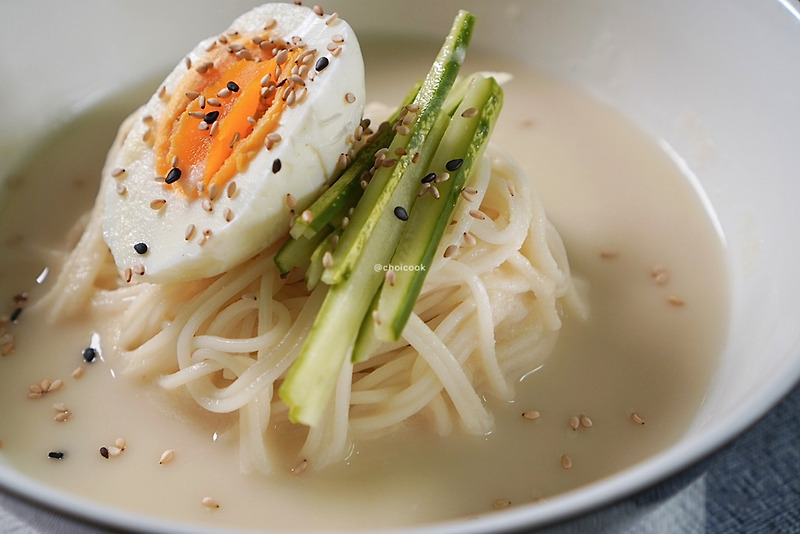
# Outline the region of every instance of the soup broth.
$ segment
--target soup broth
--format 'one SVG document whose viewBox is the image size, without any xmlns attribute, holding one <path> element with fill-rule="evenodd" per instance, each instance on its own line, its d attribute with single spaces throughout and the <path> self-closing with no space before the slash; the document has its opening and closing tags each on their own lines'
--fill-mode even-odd
<svg viewBox="0 0 800 534">
<path fill-rule="evenodd" d="M 92 323 L 81 319 L 50 325 L 26 308 L 8 329 L 14 338 L 15 349 L 0 359 L 0 452 L 3 462 L 49 486 L 117 508 L 159 518 L 227 528 L 370 528 L 413 524 L 479 514 L 549 498 L 623 470 L 673 444 L 689 426 L 703 400 L 721 345 L 727 318 L 728 292 L 721 240 L 694 187 L 658 143 L 615 112 L 562 83 L 473 50 L 464 70 L 510 71 L 504 109 L 492 140 L 523 166 L 565 242 L 574 274 L 587 283 L 590 318 L 584 322 L 568 316 L 554 352 L 544 365 L 523 376 L 512 403 L 486 399 L 495 416 L 495 429 L 487 436 L 469 436 L 459 430 L 442 438 L 423 427 L 407 426 L 390 436 L 356 443 L 347 461 L 316 473 L 265 475 L 241 472 L 238 445 L 229 418 L 204 412 L 180 392 L 166 393 L 149 384 L 118 376 L 113 354 L 102 352 L 94 363 L 85 363 L 82 353 L 95 332 Z M 139 91 L 122 94 L 76 118 L 37 148 L 30 164 L 4 181 L 0 207 L 0 300 L 14 310 L 13 296 L 27 291 L 32 301 L 47 288 L 48 278 L 70 241 L 69 228 L 93 203 L 102 162 L 119 123 L 155 86 L 151 84 Z M 369 98 L 392 104 L 399 101 L 412 83 L 424 75 L 438 45 L 408 47 L 361 39 L 367 65 Z M 30 384 L 61 379 L 64 386 L 37 399 L 27 399 Z M 113 448 L 117 437 L 125 438 L 124 452 L 106 459 L 98 450 Z M 220 508 L 211 510 L 201 504 L 203 497 L 213 497 Z M 165 450 L 175 451 L 171 462 L 158 464 Z M 53 451 L 65 452 L 61 459 L 47 457 Z M 70 416 L 55 421 L 65 408 Z"/>
</svg>

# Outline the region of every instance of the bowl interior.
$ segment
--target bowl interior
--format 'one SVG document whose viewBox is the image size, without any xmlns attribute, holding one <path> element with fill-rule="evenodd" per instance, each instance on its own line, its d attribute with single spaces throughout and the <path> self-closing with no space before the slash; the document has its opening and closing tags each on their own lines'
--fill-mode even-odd
<svg viewBox="0 0 800 534">
<path fill-rule="evenodd" d="M 800 212 L 794 205 L 800 197 L 800 181 L 793 179 L 800 164 L 800 153 L 793 145 L 800 136 L 800 104 L 795 93 L 800 84 L 800 24 L 797 4 L 786 1 L 712 0 L 700 3 L 688 0 L 654 4 L 627 0 L 609 0 L 602 3 L 565 3 L 558 0 L 519 1 L 496 4 L 475 1 L 443 2 L 415 1 L 375 3 L 330 1 L 325 10 L 340 12 L 358 31 L 373 34 L 400 33 L 441 38 L 459 6 L 477 13 L 479 26 L 474 46 L 512 54 L 534 68 L 581 87 L 629 117 L 671 152 L 707 202 L 725 242 L 732 290 L 731 325 L 718 373 L 692 428 L 680 443 L 632 470 L 543 506 L 519 512 L 542 520 L 589 507 L 636 489 L 691 462 L 742 430 L 775 403 L 800 376 L 800 253 L 794 233 L 800 226 Z M 229 21 L 255 3 L 242 1 L 176 3 L 166 2 L 109 3 L 93 0 L 76 7 L 55 3 L 14 4 L 0 21 L 4 53 L 0 51 L 0 68 L 4 73 L 3 94 L 15 102 L 4 110 L 4 127 L 0 132 L 0 181 L 24 154 L 23 147 L 57 121 L 147 73 L 163 72 L 201 37 L 219 31 L 220 21 Z M 171 21 L 184 19 L 187 9 L 200 13 L 189 26 L 174 27 Z M 385 16 L 399 11 L 409 16 Z"/>
</svg>

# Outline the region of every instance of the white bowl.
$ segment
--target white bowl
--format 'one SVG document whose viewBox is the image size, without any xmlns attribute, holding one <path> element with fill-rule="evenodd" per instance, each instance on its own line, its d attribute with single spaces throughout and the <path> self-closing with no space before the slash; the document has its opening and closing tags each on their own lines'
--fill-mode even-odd
<svg viewBox="0 0 800 534">
<path fill-rule="evenodd" d="M 800 378 L 800 249 L 797 245 L 800 154 L 795 145 L 800 136 L 800 61 L 800 5 L 789 0 L 679 0 L 658 3 L 623 0 L 581 3 L 546 0 L 496 3 L 411 0 L 402 2 L 327 2 L 326 10 L 343 12 L 357 31 L 368 33 L 410 33 L 440 38 L 458 6 L 472 10 L 480 19 L 474 45 L 515 55 L 538 70 L 578 86 L 625 114 L 644 130 L 666 141 L 685 161 L 714 212 L 725 243 L 732 290 L 731 325 L 719 367 L 707 397 L 690 430 L 677 444 L 624 472 L 535 506 L 522 506 L 475 521 L 439 525 L 431 531 L 488 531 L 546 524 L 598 508 L 674 474 L 716 450 L 766 413 Z M 0 134 L 0 179 L 24 156 L 23 148 L 65 114 L 70 115 L 145 74 L 166 70 L 202 36 L 212 35 L 254 2 L 160 2 L 112 3 L 96 0 L 74 3 L 20 2 L 6 7 L 0 24 L 3 118 Z M 0 460 L 0 483 L 37 502 L 75 512 L 86 520 L 114 521 L 120 518 L 108 511 L 43 488 Z M 128 527 L 155 527 L 151 521 L 124 518 Z M 174 21 L 188 17 L 192 23 L 175 27 Z M 691 128 L 687 128 L 686 115 L 693 117 Z"/>
</svg>

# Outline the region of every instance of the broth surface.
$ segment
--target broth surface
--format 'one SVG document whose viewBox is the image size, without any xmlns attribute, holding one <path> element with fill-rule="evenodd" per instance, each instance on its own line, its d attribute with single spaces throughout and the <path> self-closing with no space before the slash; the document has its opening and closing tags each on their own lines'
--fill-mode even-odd
<svg viewBox="0 0 800 534">
<path fill-rule="evenodd" d="M 552 357 L 520 382 L 514 402 L 489 401 L 497 424 L 490 436 L 467 436 L 458 431 L 444 439 L 413 427 L 389 437 L 357 444 L 347 462 L 308 476 L 241 474 L 236 441 L 224 433 L 230 419 L 203 412 L 179 394 L 166 394 L 116 376 L 111 355 L 87 366 L 80 355 L 93 336 L 92 324 L 82 321 L 44 327 L 40 317 L 24 312 L 12 329 L 17 348 L 0 361 L 0 460 L 48 485 L 128 511 L 190 523 L 258 528 L 364 528 L 410 524 L 479 514 L 547 498 L 613 474 L 660 451 L 680 439 L 701 404 L 720 350 L 727 321 L 728 289 L 720 239 L 693 186 L 659 146 L 620 115 L 561 83 L 472 50 L 464 73 L 479 69 L 511 71 L 515 78 L 506 85 L 505 105 L 493 139 L 524 167 L 565 242 L 574 274 L 588 281 L 591 318 L 584 324 L 568 317 Z M 0 198 L 0 300 L 11 312 L 13 295 L 29 290 L 32 299 L 43 292 L 34 279 L 53 264 L 53 250 L 64 250 L 69 227 L 93 202 L 104 155 L 122 118 L 147 97 L 155 83 L 133 94 L 124 94 L 85 113 L 41 146 L 28 166 L 6 180 Z M 398 103 L 413 81 L 424 76 L 438 46 L 401 45 L 363 39 L 370 99 Z M 64 388 L 35 401 L 27 399 L 28 387 L 44 378 L 64 380 Z M 97 450 L 113 445 L 117 436 L 126 439 L 126 450 L 118 458 L 104 459 Z M 53 403 L 63 403 L 74 415 L 66 422 L 55 422 Z M 570 417 L 586 415 L 592 427 L 570 428 Z M 204 496 L 213 496 L 222 506 L 210 512 L 199 503 Z M 157 464 L 162 451 L 174 448 L 177 456 L 167 465 Z M 537 421 L 520 417 L 528 409 L 541 413 Z M 67 453 L 63 460 L 47 458 L 55 449 Z M 86 374 L 75 380 L 70 373 L 83 365 Z M 646 421 L 642 426 L 630 420 L 634 411 Z"/>
</svg>

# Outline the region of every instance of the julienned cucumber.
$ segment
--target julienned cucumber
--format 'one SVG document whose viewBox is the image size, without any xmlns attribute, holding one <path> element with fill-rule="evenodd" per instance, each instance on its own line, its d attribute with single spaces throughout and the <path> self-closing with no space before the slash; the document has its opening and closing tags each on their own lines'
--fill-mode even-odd
<svg viewBox="0 0 800 534">
<path fill-rule="evenodd" d="M 457 16 L 443 46 L 412 104 L 416 117 L 407 134 L 402 135 L 400 129 L 388 149 L 389 160 L 396 160 L 394 165 L 381 167 L 375 174 L 351 218 L 351 226 L 344 232 L 333 256 L 332 266 L 323 272 L 323 281 L 329 284 L 341 283 L 349 277 L 357 261 L 362 257 L 367 240 L 379 239 L 384 245 L 380 250 L 383 256 L 390 256 L 396 244 L 382 235 L 377 235 L 374 231 L 380 218 L 390 216 L 396 205 L 389 204 L 395 191 L 402 181 L 415 181 L 424 169 L 425 160 L 430 158 L 432 150 L 426 141 L 464 60 L 474 24 L 474 16 L 465 11 L 460 11 Z M 411 206 L 401 206 L 406 209 Z"/>
<path fill-rule="evenodd" d="M 395 135 L 387 150 L 389 161 L 376 171 L 358 203 L 332 255 L 327 258 L 321 280 L 330 286 L 327 295 L 296 360 L 278 393 L 289 408 L 289 416 L 292 421 L 314 426 L 320 420 L 331 397 L 341 365 L 351 352 L 357 334 L 385 276 L 382 266 L 388 264 L 394 253 L 404 225 L 408 222 L 404 214 L 410 212 L 423 176 L 451 119 L 450 115 L 459 102 L 452 103 L 449 110 L 445 104 L 464 58 L 474 22 L 474 16 L 462 10 L 456 18 L 449 34 L 434 64 L 411 105 L 406 107 L 406 112 L 414 114 L 413 120 L 393 127 Z"/>
<path fill-rule="evenodd" d="M 446 172 L 451 176 L 448 180 L 431 184 L 438 192 L 438 198 L 432 194 L 425 194 L 415 202 L 397 248 L 389 264 L 393 266 L 414 266 L 415 269 L 394 271 L 392 284 L 384 283 L 381 289 L 375 317 L 378 321 L 372 320 L 378 340 L 394 341 L 399 338 L 419 295 L 426 276 L 461 192 L 482 157 L 490 135 L 502 107 L 503 95 L 501 88 L 494 78 L 480 78 L 474 80 L 463 101 L 453 116 L 428 170 L 441 176 Z M 461 165 L 454 171 L 446 171 L 447 164 L 461 160 Z"/>
</svg>

